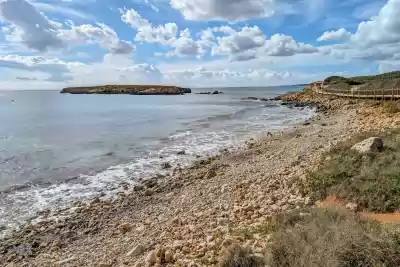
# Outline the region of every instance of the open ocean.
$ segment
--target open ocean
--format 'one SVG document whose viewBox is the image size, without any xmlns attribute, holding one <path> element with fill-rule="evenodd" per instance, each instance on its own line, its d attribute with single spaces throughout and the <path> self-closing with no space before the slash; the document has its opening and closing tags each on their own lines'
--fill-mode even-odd
<svg viewBox="0 0 400 267">
<path fill-rule="evenodd" d="M 16 225 L 43 209 L 59 207 L 63 207 L 77 200 L 86 200 L 100 194 L 112 195 L 118 186 L 125 183 L 134 184 L 140 178 L 146 178 L 161 172 L 161 164 L 168 161 L 173 166 L 190 164 L 196 157 L 216 153 L 223 148 L 240 146 L 249 138 L 280 130 L 313 116 L 313 111 L 308 109 L 290 109 L 271 102 L 249 101 L 241 98 L 254 97 L 271 98 L 286 92 L 302 89 L 302 85 L 287 87 L 243 88 L 217 88 L 226 94 L 220 95 L 146 96 L 116 95 L 63 95 L 56 91 L 0 91 L 0 229 Z M 195 92 L 211 91 L 215 89 L 194 89 Z M 186 155 L 176 155 L 180 150 L 186 150 Z"/>
</svg>

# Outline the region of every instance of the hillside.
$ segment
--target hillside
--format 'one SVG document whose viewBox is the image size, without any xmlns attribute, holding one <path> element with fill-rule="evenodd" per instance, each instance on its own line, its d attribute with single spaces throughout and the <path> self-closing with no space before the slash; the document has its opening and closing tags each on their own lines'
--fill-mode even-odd
<svg viewBox="0 0 400 267">
<path fill-rule="evenodd" d="M 400 91 L 400 71 L 393 72 L 377 75 L 369 76 L 359 76 L 347 78 L 339 76 L 333 76 L 329 77 L 322 82 L 318 82 L 311 84 L 309 88 L 323 89 L 327 91 L 336 92 L 344 92 L 348 91 L 357 93 L 374 94 L 374 92 L 380 95 L 383 94 L 387 95 L 393 93 L 398 94 Z"/>
<path fill-rule="evenodd" d="M 102 86 L 82 87 L 70 87 L 62 89 L 61 93 L 78 94 L 120 94 L 143 95 L 180 95 L 188 93 L 191 93 L 191 89 L 187 88 L 183 88 L 175 86 L 146 85 L 106 85 Z"/>
</svg>

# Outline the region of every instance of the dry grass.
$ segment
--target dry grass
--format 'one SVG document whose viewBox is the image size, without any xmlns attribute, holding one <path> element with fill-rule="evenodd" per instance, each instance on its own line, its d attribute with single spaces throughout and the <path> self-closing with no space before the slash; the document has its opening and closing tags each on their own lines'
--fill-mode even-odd
<svg viewBox="0 0 400 267">
<path fill-rule="evenodd" d="M 400 267 L 400 233 L 388 229 L 377 223 L 366 221 L 355 215 L 343 211 L 319 209 L 301 211 L 297 211 L 281 215 L 274 221 L 275 225 L 271 243 L 268 246 L 263 259 L 256 257 L 247 249 L 242 248 L 236 245 L 228 249 L 222 259 L 220 266 L 227 267 L 261 266 L 276 267 Z"/>
<path fill-rule="evenodd" d="M 351 146 L 363 139 L 372 135 L 355 138 L 339 146 L 324 156 L 317 170 L 309 174 L 306 180 L 300 182 L 305 194 L 309 194 L 314 200 L 320 200 L 324 199 L 329 195 L 334 195 L 349 202 L 355 202 L 361 207 L 373 212 L 391 212 L 400 210 L 400 140 L 398 132 L 394 132 L 384 137 L 385 148 L 383 152 L 375 154 L 366 155 L 362 155 L 354 151 L 350 150 Z"/>
<path fill-rule="evenodd" d="M 388 113 L 395 114 L 400 112 L 400 102 L 398 101 L 390 101 L 382 103 L 384 111 Z"/>
<path fill-rule="evenodd" d="M 317 210 L 311 210 L 309 214 L 297 217 L 299 220 L 293 220 L 274 235 L 272 244 L 267 252 L 266 259 L 266 263 L 271 267 L 388 267 L 400 266 L 400 235 L 382 230 L 380 227 L 363 220 L 355 215 L 349 214 L 342 212 L 331 210 L 315 209 Z"/>
<path fill-rule="evenodd" d="M 231 247 L 227 248 L 221 262 L 220 266 L 223 267 L 260 267 L 264 266 L 264 264 L 263 259 L 252 254 L 250 250 L 243 248 L 237 245 L 232 245 Z"/>
</svg>

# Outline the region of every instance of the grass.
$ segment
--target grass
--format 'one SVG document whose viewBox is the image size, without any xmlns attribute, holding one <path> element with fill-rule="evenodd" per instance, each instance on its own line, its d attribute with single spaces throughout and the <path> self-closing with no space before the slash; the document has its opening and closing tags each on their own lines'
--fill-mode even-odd
<svg viewBox="0 0 400 267">
<path fill-rule="evenodd" d="M 356 215 L 337 210 L 310 209 L 301 211 L 296 211 L 280 215 L 276 218 L 272 240 L 265 251 L 264 259 L 255 256 L 247 249 L 241 248 L 236 245 L 227 250 L 219 266 L 227 267 L 263 266 L 276 267 L 400 267 L 400 233 L 376 223 L 364 220 Z"/>
<path fill-rule="evenodd" d="M 330 195 L 334 195 L 345 201 L 357 203 L 360 207 L 372 212 L 392 212 L 400 210 L 400 143 L 399 132 L 397 131 L 386 135 L 383 139 L 385 147 L 383 152 L 374 154 L 362 155 L 357 152 L 350 149 L 355 143 L 373 135 L 356 137 L 324 155 L 323 159 L 316 171 L 309 173 L 305 180 L 300 182 L 305 194 L 309 194 L 314 200 L 322 200 Z"/>
<path fill-rule="evenodd" d="M 385 112 L 392 114 L 395 114 L 400 112 L 400 102 L 396 101 L 387 101 L 382 104 L 382 106 Z"/>
</svg>

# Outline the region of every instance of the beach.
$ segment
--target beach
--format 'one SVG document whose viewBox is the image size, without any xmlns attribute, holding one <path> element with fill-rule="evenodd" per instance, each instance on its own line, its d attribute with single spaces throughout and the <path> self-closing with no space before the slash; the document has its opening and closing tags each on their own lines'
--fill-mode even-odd
<svg viewBox="0 0 400 267">
<path fill-rule="evenodd" d="M 42 222 L 29 224 L 0 241 L 0 262 L 5 266 L 158 266 L 162 265 L 179 266 L 208 266 L 218 264 L 221 250 L 235 242 L 250 247 L 256 252 L 262 252 L 268 244 L 268 237 L 256 233 L 244 241 L 236 235 L 241 229 L 255 228 L 278 213 L 315 205 L 308 196 L 302 194 L 295 181 L 304 178 L 307 172 L 315 168 L 323 153 L 333 148 L 338 144 L 362 132 L 384 132 L 399 126 L 400 118 L 384 112 L 380 106 L 351 100 L 321 97 L 302 94 L 293 94 L 280 99 L 296 105 L 317 105 L 320 111 L 311 119 L 279 132 L 247 141 L 247 148 L 234 151 L 226 151 L 216 156 L 201 159 L 189 167 L 176 169 L 173 174 L 144 181 L 139 185 L 125 185 L 119 188 L 118 198 L 112 200 L 97 198 L 89 203 L 77 202 L 72 208 L 41 215 Z"/>
</svg>

